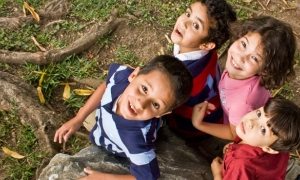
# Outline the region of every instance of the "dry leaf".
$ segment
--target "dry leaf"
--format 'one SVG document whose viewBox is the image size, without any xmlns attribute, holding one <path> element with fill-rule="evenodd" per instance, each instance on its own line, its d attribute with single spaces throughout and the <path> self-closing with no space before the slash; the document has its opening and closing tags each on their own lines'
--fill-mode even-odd
<svg viewBox="0 0 300 180">
<path fill-rule="evenodd" d="M 42 81 L 43 83 L 44 75 L 47 73 L 43 72 L 42 71 L 41 76 L 39 80 L 39 86 L 42 86 Z"/>
<path fill-rule="evenodd" d="M 88 96 L 92 94 L 93 94 L 94 90 L 86 89 L 75 89 L 73 90 L 75 94 L 83 96 Z"/>
<path fill-rule="evenodd" d="M 45 102 L 44 96 L 43 95 L 42 90 L 40 86 L 38 86 L 37 89 L 38 96 L 41 103 L 42 104 L 46 103 Z"/>
<path fill-rule="evenodd" d="M 25 157 L 26 156 L 23 156 L 16 152 L 12 151 L 5 147 L 2 147 L 3 150 L 5 154 L 6 154 L 12 157 L 17 159 L 21 159 Z"/>
<path fill-rule="evenodd" d="M 66 83 L 65 87 L 64 88 L 63 96 L 63 100 L 66 101 L 70 98 L 70 88 L 69 83 Z"/>
<path fill-rule="evenodd" d="M 251 0 L 243 0 L 243 2 L 249 3 L 253 1 Z"/>
<path fill-rule="evenodd" d="M 27 2 L 24 2 L 23 9 L 24 16 L 26 17 L 26 10 L 25 10 L 26 8 L 29 12 L 30 10 L 30 12 L 34 19 L 38 22 L 40 21 L 40 17 L 39 16 L 34 10 L 34 8 L 30 7 Z"/>
</svg>

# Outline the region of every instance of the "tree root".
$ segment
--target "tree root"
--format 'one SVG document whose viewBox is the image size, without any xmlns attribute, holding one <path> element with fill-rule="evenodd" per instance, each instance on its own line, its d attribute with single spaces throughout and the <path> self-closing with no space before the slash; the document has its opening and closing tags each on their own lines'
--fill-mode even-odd
<svg viewBox="0 0 300 180">
<path fill-rule="evenodd" d="M 117 19 L 112 18 L 107 22 L 102 25 L 102 23 L 98 23 L 93 26 L 90 31 L 80 38 L 75 41 L 67 47 L 60 49 L 55 49 L 43 52 L 37 52 L 33 53 L 29 52 L 19 52 L 3 50 L 0 50 L 0 62 L 10 64 L 23 64 L 26 62 L 34 64 L 43 65 L 48 64 L 51 62 L 58 62 L 63 60 L 71 55 L 78 54 L 85 50 L 89 48 L 96 43 L 99 38 L 115 30 L 121 22 L 122 22 L 126 19 L 116 18 Z"/>
</svg>

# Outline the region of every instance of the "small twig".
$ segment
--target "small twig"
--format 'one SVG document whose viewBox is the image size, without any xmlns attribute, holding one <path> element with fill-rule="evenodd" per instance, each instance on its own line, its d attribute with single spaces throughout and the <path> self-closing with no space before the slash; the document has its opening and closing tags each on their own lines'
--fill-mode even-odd
<svg viewBox="0 0 300 180">
<path fill-rule="evenodd" d="M 166 35 L 168 34 L 165 34 L 165 37 L 168 41 L 168 43 L 172 43 L 171 39 Z"/>
<path fill-rule="evenodd" d="M 49 26 L 53 24 L 60 23 L 65 21 L 67 20 L 56 20 L 58 21 L 53 21 L 45 25 L 45 27 Z"/>
<path fill-rule="evenodd" d="M 289 7 L 290 7 L 286 1 L 287 0 L 282 0 L 284 3 L 285 4 Z"/>
<path fill-rule="evenodd" d="M 252 9 L 238 4 L 234 4 L 235 7 L 239 8 L 244 9 L 253 13 L 257 14 L 261 13 L 260 12 Z"/>
<path fill-rule="evenodd" d="M 297 8 L 294 7 L 290 7 L 286 8 L 284 7 L 281 9 L 286 10 L 293 10 Z"/>
<path fill-rule="evenodd" d="M 267 10 L 266 9 L 262 3 L 261 4 L 260 0 L 257 0 L 260 5 L 263 9 L 263 10 Z"/>
<path fill-rule="evenodd" d="M 46 50 L 44 47 L 40 46 L 40 45 L 32 35 L 31 38 L 36 46 L 42 51 L 45 52 Z"/>
<path fill-rule="evenodd" d="M 269 4 L 270 2 L 270 0 L 268 0 L 266 4 L 266 8 Z"/>
</svg>

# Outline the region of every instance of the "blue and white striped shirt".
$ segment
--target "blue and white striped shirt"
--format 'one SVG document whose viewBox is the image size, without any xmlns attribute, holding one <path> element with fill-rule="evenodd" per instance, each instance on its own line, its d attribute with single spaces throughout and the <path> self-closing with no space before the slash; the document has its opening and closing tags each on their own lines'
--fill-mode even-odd
<svg viewBox="0 0 300 180">
<path fill-rule="evenodd" d="M 109 72 L 106 83 L 106 89 L 96 112 L 96 124 L 91 131 L 90 134 L 91 141 L 98 146 L 104 146 L 109 151 L 123 157 L 127 157 L 130 161 L 130 173 L 138 180 L 156 180 L 159 178 L 160 174 L 153 143 L 156 138 L 156 130 L 157 118 L 144 121 L 128 120 L 120 116 L 113 112 L 113 109 L 115 102 L 129 84 L 128 77 L 134 71 L 129 67 L 117 64 L 110 64 Z"/>
</svg>

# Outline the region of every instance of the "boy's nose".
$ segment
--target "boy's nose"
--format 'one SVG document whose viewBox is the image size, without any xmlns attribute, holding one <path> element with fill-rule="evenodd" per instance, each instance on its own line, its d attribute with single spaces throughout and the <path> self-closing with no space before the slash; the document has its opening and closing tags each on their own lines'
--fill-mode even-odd
<svg viewBox="0 0 300 180">
<path fill-rule="evenodd" d="M 145 104 L 146 104 L 144 99 L 142 98 L 137 98 L 136 107 L 137 110 L 144 110 L 145 108 Z"/>
</svg>

